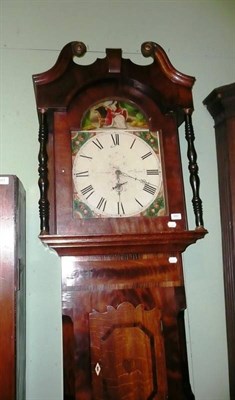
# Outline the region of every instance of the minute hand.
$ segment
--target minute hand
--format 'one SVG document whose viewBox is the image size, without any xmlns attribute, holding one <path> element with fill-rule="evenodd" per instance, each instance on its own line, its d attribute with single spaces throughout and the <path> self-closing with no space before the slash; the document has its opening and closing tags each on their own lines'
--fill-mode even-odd
<svg viewBox="0 0 235 400">
<path fill-rule="evenodd" d="M 121 171 L 119 171 L 120 175 L 122 175 L 126 177 L 128 177 L 135 180 L 145 184 L 145 183 L 149 183 L 144 179 L 140 179 L 136 177 L 130 175 Z"/>
</svg>

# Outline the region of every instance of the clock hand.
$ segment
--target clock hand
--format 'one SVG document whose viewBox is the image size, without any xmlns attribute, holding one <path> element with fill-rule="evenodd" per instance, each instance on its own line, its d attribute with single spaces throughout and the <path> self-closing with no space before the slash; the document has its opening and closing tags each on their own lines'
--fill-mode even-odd
<svg viewBox="0 0 235 400">
<path fill-rule="evenodd" d="M 117 204 L 118 216 L 125 215 L 125 212 L 123 204 L 121 200 L 121 194 L 123 185 L 124 185 L 129 182 L 120 182 L 120 176 L 121 172 L 118 168 L 117 170 L 116 168 L 115 173 L 117 181 L 116 185 L 111 189 L 115 190 L 117 189 L 118 200 Z"/>
<path fill-rule="evenodd" d="M 119 171 L 116 171 L 116 173 L 118 172 L 119 174 L 120 175 L 124 175 L 122 176 L 128 177 L 130 178 L 138 181 L 145 184 L 148 183 L 145 179 L 140 179 L 125 173 L 119 170 Z"/>
<path fill-rule="evenodd" d="M 127 183 L 128 182 L 124 182 L 122 183 L 118 183 L 113 187 L 112 188 L 113 190 L 118 189 L 116 190 L 120 191 L 121 187 Z"/>
<path fill-rule="evenodd" d="M 121 171 L 118 169 L 116 169 L 115 172 L 116 177 L 118 182 L 120 182 L 120 177 Z"/>
<path fill-rule="evenodd" d="M 113 190 L 118 189 L 116 190 L 120 193 L 122 189 L 122 186 L 128 182 L 125 182 L 121 183 L 120 180 L 120 176 L 121 172 L 118 168 L 117 170 L 116 168 L 115 173 L 117 181 L 116 185 L 113 187 L 112 188 Z"/>
</svg>

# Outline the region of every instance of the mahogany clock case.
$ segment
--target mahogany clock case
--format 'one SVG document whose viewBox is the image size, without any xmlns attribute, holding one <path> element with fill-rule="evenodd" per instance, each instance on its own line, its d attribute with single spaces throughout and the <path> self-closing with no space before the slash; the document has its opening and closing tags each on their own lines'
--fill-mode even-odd
<svg viewBox="0 0 235 400">
<path fill-rule="evenodd" d="M 172 226 L 169 222 L 174 214 L 178 216 L 174 224 L 174 231 L 187 231 L 183 181 L 178 136 L 178 127 L 183 121 L 187 121 L 187 129 L 190 151 L 189 155 L 190 179 L 196 199 L 197 228 L 203 226 L 201 204 L 198 193 L 198 182 L 197 167 L 193 144 L 194 136 L 190 120 L 193 107 L 191 88 L 195 79 L 175 70 L 161 47 L 151 42 L 143 44 L 142 51 L 145 56 L 150 56 L 155 60 L 152 64 L 145 66 L 134 65 L 130 60 L 121 58 L 121 50 L 106 49 L 106 59 L 97 59 L 95 63 L 87 66 L 77 65 L 73 60 L 74 56 L 82 56 L 85 52 L 85 46 L 79 42 L 72 42 L 64 47 L 55 65 L 51 70 L 33 77 L 40 122 L 40 137 L 41 142 L 39 158 L 40 162 L 39 170 L 41 174 L 39 182 L 41 190 L 41 229 L 43 234 L 83 237 L 102 236 L 102 240 L 108 236 L 157 234 L 162 231 L 172 231 Z M 137 217 L 125 219 L 115 218 L 100 218 L 98 223 L 92 218 L 88 220 L 74 218 L 73 211 L 73 192 L 72 165 L 71 132 L 81 129 L 82 120 L 87 111 L 93 106 L 105 100 L 127 101 L 141 111 L 146 117 L 148 128 L 151 132 L 159 132 L 159 136 L 162 159 L 162 174 L 166 202 L 164 215 L 153 218 Z"/>
<path fill-rule="evenodd" d="M 120 49 L 106 49 L 106 57 L 88 66 L 78 65 L 72 58 L 85 55 L 86 47 L 82 42 L 71 42 L 63 48 L 55 65 L 47 72 L 33 76 L 39 123 L 39 184 L 40 194 L 39 205 L 41 229 L 40 239 L 60 255 L 62 268 L 62 294 L 64 393 L 64 400 L 166 400 L 194 400 L 189 380 L 184 323 L 184 311 L 186 307 L 182 263 L 182 253 L 188 246 L 204 236 L 207 231 L 203 228 L 202 203 L 199 194 L 199 178 L 191 115 L 193 110 L 192 91 L 194 79 L 175 70 L 163 49 L 155 43 L 147 42 L 142 45 L 142 54 L 154 60 L 147 66 L 136 65 L 123 57 Z M 146 125 L 140 129 L 132 126 L 132 134 L 138 135 L 142 132 L 146 144 L 150 136 L 150 150 L 138 158 L 145 160 L 147 154 L 152 154 L 157 137 L 161 159 L 162 191 L 163 207 L 155 215 L 157 196 L 146 210 L 148 215 L 140 212 L 128 217 L 124 215 L 109 217 L 98 215 L 97 209 L 105 200 L 96 201 L 96 216 L 89 208 L 88 196 L 93 195 L 88 178 L 90 171 L 87 167 L 77 171 L 78 176 L 86 182 L 79 195 L 73 182 L 74 147 L 72 139 L 77 135 L 85 144 L 88 136 L 101 156 L 104 146 L 121 146 L 123 136 L 120 128 L 100 125 L 94 127 L 94 119 L 89 118 L 89 124 L 84 123 L 91 110 L 98 109 L 101 114 L 101 105 L 115 102 L 122 106 L 122 112 L 135 109 Z M 196 226 L 195 230 L 188 230 L 178 133 L 178 127 L 185 121 L 185 134 L 188 145 L 187 158 Z M 126 180 L 135 178 L 144 188 L 147 182 L 150 187 L 151 195 L 155 190 L 152 181 L 137 177 L 139 172 L 137 167 L 132 171 L 126 171 Z M 111 163 L 118 182 L 113 186 L 116 191 L 128 190 L 125 181 L 119 181 L 121 167 Z M 89 213 L 75 213 L 74 196 L 81 207 L 83 193 L 87 196 L 82 207 Z M 100 131 L 107 132 L 107 141 L 95 141 Z M 112 143 L 112 137 L 116 131 L 119 138 Z M 129 161 L 123 151 L 122 156 L 127 165 Z M 76 154 L 86 155 L 78 150 Z"/>
</svg>

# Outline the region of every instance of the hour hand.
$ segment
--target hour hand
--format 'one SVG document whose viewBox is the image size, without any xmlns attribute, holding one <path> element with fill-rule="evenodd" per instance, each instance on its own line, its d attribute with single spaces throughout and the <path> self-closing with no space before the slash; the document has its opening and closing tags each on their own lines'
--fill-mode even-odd
<svg viewBox="0 0 235 400">
<path fill-rule="evenodd" d="M 117 191 L 120 191 L 121 190 L 123 185 L 127 184 L 127 182 L 122 182 L 124 183 L 118 183 L 113 187 L 112 188 L 113 190 L 117 189 Z"/>
</svg>

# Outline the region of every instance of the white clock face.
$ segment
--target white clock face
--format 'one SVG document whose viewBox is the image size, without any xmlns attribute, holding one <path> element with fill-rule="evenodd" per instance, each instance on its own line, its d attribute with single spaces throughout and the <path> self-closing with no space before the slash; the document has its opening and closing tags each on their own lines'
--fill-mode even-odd
<svg viewBox="0 0 235 400">
<path fill-rule="evenodd" d="M 150 145 L 138 135 L 126 130 L 119 130 L 111 129 L 99 132 L 86 141 L 79 149 L 74 160 L 73 167 L 73 177 L 75 189 L 80 200 L 91 211 L 94 216 L 113 217 L 127 217 L 139 215 L 145 211 L 155 200 L 161 188 L 162 182 L 162 173 L 160 155 L 156 153 Z"/>
</svg>

